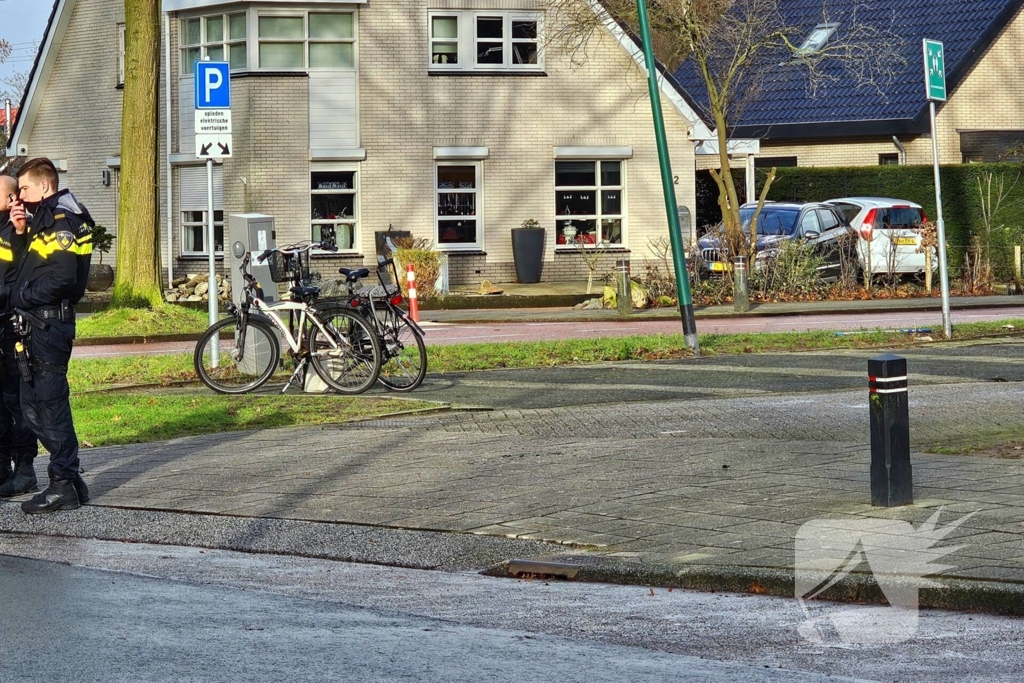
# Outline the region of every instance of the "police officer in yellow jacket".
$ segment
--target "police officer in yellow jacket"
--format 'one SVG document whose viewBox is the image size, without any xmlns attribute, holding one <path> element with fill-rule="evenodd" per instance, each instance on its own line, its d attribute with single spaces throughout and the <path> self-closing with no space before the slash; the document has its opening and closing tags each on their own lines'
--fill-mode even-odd
<svg viewBox="0 0 1024 683">
<path fill-rule="evenodd" d="M 0 314 L 0 349 L 2 353 L 2 364 L 0 368 L 0 384 L 2 388 L 2 400 L 0 404 L 0 499 L 38 490 L 33 463 L 38 451 L 37 439 L 25 424 L 20 405 L 20 388 L 21 378 L 15 355 L 15 335 L 9 315 Z M 23 229 L 20 234 L 9 219 L 10 212 L 18 203 L 17 197 L 19 190 L 15 178 L 7 175 L 0 175 L 0 285 L 8 284 L 15 275 L 15 256 L 22 253 L 26 237 Z M 0 286 L 0 293 L 6 290 Z"/>
<path fill-rule="evenodd" d="M 26 422 L 50 454 L 48 488 L 22 504 L 22 510 L 28 514 L 75 509 L 88 499 L 88 491 L 79 473 L 79 449 L 69 402 L 69 388 L 66 375 L 75 333 L 74 308 L 85 292 L 92 250 L 92 219 L 87 210 L 66 190 L 58 191 L 58 173 L 48 159 L 33 159 L 17 172 L 21 203 L 33 214 L 27 223 L 28 243 L 9 291 L 9 305 L 27 333 L 28 364 L 21 385 L 21 403 Z M 15 206 L 10 218 L 17 228 L 26 224 L 24 211 Z"/>
</svg>

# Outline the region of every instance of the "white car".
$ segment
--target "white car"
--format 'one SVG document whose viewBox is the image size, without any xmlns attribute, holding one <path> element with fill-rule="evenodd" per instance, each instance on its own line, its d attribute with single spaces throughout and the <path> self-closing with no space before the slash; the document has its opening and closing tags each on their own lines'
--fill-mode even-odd
<svg viewBox="0 0 1024 683">
<path fill-rule="evenodd" d="M 900 199 L 875 197 L 850 197 L 830 200 L 826 202 L 836 207 L 844 214 L 850 225 L 859 235 L 857 251 L 861 267 L 875 275 L 900 274 L 924 274 L 926 267 L 925 251 L 919 251 L 921 237 L 917 229 L 918 225 L 928 220 L 920 204 Z M 933 269 L 937 268 L 937 253 L 933 247 L 931 263 Z"/>
</svg>

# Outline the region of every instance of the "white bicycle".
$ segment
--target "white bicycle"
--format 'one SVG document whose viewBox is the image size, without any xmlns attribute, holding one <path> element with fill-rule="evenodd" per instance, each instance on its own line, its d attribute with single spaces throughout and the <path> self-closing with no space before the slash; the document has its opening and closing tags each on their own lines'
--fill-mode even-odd
<svg viewBox="0 0 1024 683">
<path fill-rule="evenodd" d="M 281 366 L 282 337 L 296 368 L 281 392 L 294 385 L 303 388 L 305 375 L 310 366 L 329 388 L 341 393 L 358 395 L 373 386 L 381 370 L 381 346 L 372 326 L 355 311 L 331 309 L 329 316 L 322 316 L 314 304 L 321 290 L 310 282 L 309 257 L 311 249 L 337 250 L 330 244 L 311 243 L 265 251 L 256 259 L 260 262 L 268 260 L 273 282 L 291 282 L 289 299 L 273 303 L 265 303 L 263 291 L 250 271 L 250 254 L 246 254 L 239 269 L 244 279 L 244 299 L 241 305 L 228 305 L 229 316 L 210 326 L 199 339 L 194 354 L 194 367 L 203 383 L 218 393 L 239 394 L 255 390 L 267 382 Z"/>
</svg>

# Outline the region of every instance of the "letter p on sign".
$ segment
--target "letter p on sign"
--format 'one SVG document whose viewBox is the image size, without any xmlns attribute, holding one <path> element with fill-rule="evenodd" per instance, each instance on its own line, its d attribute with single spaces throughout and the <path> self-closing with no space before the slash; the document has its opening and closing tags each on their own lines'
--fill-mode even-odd
<svg viewBox="0 0 1024 683">
<path fill-rule="evenodd" d="M 230 109 L 230 65 L 226 62 L 196 61 L 194 73 L 195 85 L 195 109 Z"/>
</svg>

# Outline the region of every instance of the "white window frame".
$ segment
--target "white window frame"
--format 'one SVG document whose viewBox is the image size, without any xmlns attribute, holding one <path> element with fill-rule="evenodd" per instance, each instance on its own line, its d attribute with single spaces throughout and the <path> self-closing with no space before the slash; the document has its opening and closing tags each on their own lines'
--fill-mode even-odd
<svg viewBox="0 0 1024 683">
<path fill-rule="evenodd" d="M 251 58 L 248 45 L 250 30 L 247 10 L 187 16 L 179 18 L 178 34 L 179 62 L 179 72 L 181 76 L 192 77 L 193 61 L 186 59 L 186 52 L 199 48 L 199 61 L 209 58 L 209 49 L 218 47 L 222 49 L 223 61 L 230 61 L 230 47 L 240 45 L 245 46 L 246 58 L 246 65 L 241 67 L 233 68 L 232 71 L 248 71 Z M 219 41 L 206 41 L 207 25 L 207 20 L 221 17 L 223 23 L 224 39 Z M 245 18 L 246 37 L 241 39 L 230 39 L 230 20 L 231 16 L 241 16 Z M 200 20 L 200 43 L 184 43 L 186 36 L 185 27 L 188 21 Z"/>
<path fill-rule="evenodd" d="M 207 216 L 208 210 L 202 210 L 203 222 L 201 225 L 193 221 L 186 221 L 186 214 L 199 213 L 199 210 L 183 210 L 180 212 L 181 218 L 181 229 L 180 256 L 185 257 L 208 256 L 208 250 L 197 251 L 193 250 L 186 250 L 187 241 L 186 236 L 187 231 L 200 227 L 203 232 L 203 240 L 205 244 L 208 228 Z M 215 229 L 219 226 L 221 230 L 222 238 L 222 242 L 226 239 L 226 234 L 224 231 L 224 211 L 218 208 L 215 212 Z M 220 249 L 215 251 L 215 256 L 224 256 L 223 243 Z M 220 222 L 216 220 L 216 214 L 218 211 L 222 214 Z"/>
<path fill-rule="evenodd" d="M 310 10 L 270 9 L 268 10 L 258 10 L 253 13 L 253 49 L 249 59 L 255 59 L 256 69 L 266 71 L 356 71 L 359 66 L 359 14 L 357 10 L 338 10 L 320 9 Z M 348 14 L 352 16 L 352 38 L 327 40 L 310 38 L 310 17 L 323 14 Z M 264 67 L 260 60 L 260 45 L 273 43 L 293 44 L 301 42 L 303 47 L 303 65 L 294 67 Z M 353 64 L 348 66 L 310 67 L 310 45 L 334 43 L 352 44 Z M 261 17 L 287 18 L 303 18 L 303 38 L 278 39 L 274 38 L 262 38 L 259 33 L 259 21 Z"/>
<path fill-rule="evenodd" d="M 467 159 L 465 160 L 435 161 L 433 172 L 434 199 L 433 200 L 435 217 L 434 224 L 434 238 L 435 249 L 439 251 L 483 251 L 484 232 L 483 185 L 483 164 L 482 160 Z M 472 166 L 475 170 L 475 187 L 472 192 L 476 197 L 476 212 L 473 217 L 476 222 L 476 241 L 472 243 L 461 243 L 455 244 L 440 242 L 440 229 L 441 221 L 453 220 L 458 217 L 439 215 L 440 194 L 470 194 L 466 188 L 439 188 L 439 168 L 453 166 Z"/>
<path fill-rule="evenodd" d="M 628 234 L 627 177 L 627 159 L 562 159 L 555 161 L 554 186 L 554 206 L 555 214 L 553 223 L 556 228 L 556 250 L 576 249 L 577 245 L 573 243 L 558 244 L 558 239 L 567 223 L 572 221 L 593 220 L 597 231 L 597 238 L 594 244 L 582 244 L 586 248 L 616 249 L 626 247 Z M 557 167 L 558 163 L 595 163 L 595 186 L 557 186 Z M 558 196 L 559 191 L 593 191 L 595 195 L 595 203 L 596 213 L 572 215 L 558 214 Z M 601 164 L 611 162 L 620 164 L 620 183 L 616 185 L 602 185 Z M 620 223 L 620 240 L 614 243 L 604 242 L 603 221 L 609 219 L 618 219 Z M 616 214 L 608 214 L 603 211 L 604 207 L 603 192 L 616 190 L 620 192 L 620 212 Z"/>
<path fill-rule="evenodd" d="M 426 60 L 429 72 L 485 72 L 538 73 L 544 71 L 544 51 L 543 47 L 544 27 L 544 12 L 465 10 L 433 10 L 428 12 L 428 35 Z M 477 64 L 477 18 L 500 18 L 504 21 L 502 38 L 503 60 L 502 64 Z M 454 42 L 449 38 L 435 38 L 433 34 L 433 20 L 438 17 L 457 18 L 458 61 L 454 64 L 433 64 L 433 43 Z M 537 42 L 537 64 L 514 64 L 512 54 L 513 45 Z M 513 39 L 512 34 L 512 24 L 515 21 L 537 22 L 537 40 Z"/>
<path fill-rule="evenodd" d="M 313 241 L 313 225 L 336 225 L 341 222 L 351 225 L 352 235 L 352 249 L 339 248 L 338 254 L 350 254 L 359 253 L 361 244 L 360 197 L 360 170 L 358 164 L 326 164 L 318 163 L 312 165 L 310 169 L 310 240 Z M 340 219 L 312 219 L 312 197 L 316 195 L 334 195 L 336 194 L 349 194 L 354 196 L 353 203 L 353 216 Z M 345 189 L 312 189 L 313 173 L 353 173 L 353 187 Z M 335 253 L 316 249 L 315 254 L 331 254 Z"/>
<path fill-rule="evenodd" d="M 118 42 L 118 79 L 117 84 L 119 87 L 124 85 L 125 81 L 125 60 L 126 38 L 126 24 L 122 22 L 117 24 Z"/>
<path fill-rule="evenodd" d="M 804 42 L 796 52 L 800 55 L 812 55 L 820 51 L 835 34 L 840 23 L 823 23 L 817 25 L 808 35 Z"/>
</svg>

